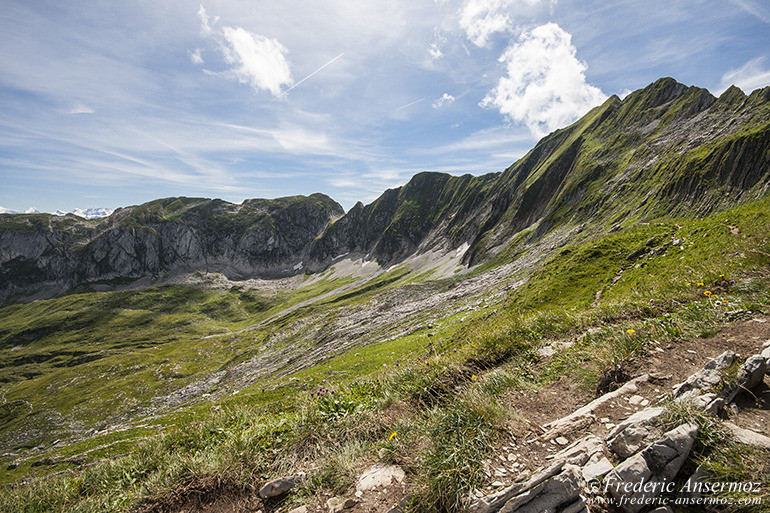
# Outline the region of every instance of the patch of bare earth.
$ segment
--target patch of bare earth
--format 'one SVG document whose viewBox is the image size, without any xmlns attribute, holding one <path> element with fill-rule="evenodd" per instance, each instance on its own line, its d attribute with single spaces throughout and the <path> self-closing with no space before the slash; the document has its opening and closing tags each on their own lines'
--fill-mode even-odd
<svg viewBox="0 0 770 513">
<path fill-rule="evenodd" d="M 649 381 L 638 383 L 636 391 L 621 395 L 603 404 L 593 411 L 593 420 L 589 425 L 551 440 L 544 440 L 545 425 L 568 415 L 595 398 L 594 394 L 565 377 L 540 390 L 514 393 L 505 399 L 514 410 L 524 418 L 524 422 L 515 421 L 511 429 L 511 435 L 495 452 L 495 456 L 485 463 L 489 482 L 486 488 L 477 492 L 479 496 L 516 481 L 524 480 L 550 462 L 552 456 L 571 443 L 590 434 L 605 438 L 615 426 L 637 411 L 662 402 L 674 387 L 702 368 L 711 359 L 728 350 L 734 351 L 741 360 L 760 351 L 764 342 L 770 339 L 770 316 L 755 315 L 749 319 L 732 323 L 713 337 L 681 339 L 666 343 L 652 344 L 622 368 L 628 380 L 645 374 L 651 375 Z M 738 413 L 728 412 L 731 421 L 744 428 L 770 435 L 770 378 L 766 377 L 765 382 L 751 391 L 741 393 L 735 401 Z"/>
<path fill-rule="evenodd" d="M 593 412 L 594 420 L 585 427 L 548 441 L 544 440 L 542 426 L 568 415 L 595 398 L 595 394 L 565 377 L 538 391 L 514 392 L 504 399 L 518 415 L 510 427 L 510 433 L 485 464 L 489 478 L 488 486 L 476 494 L 485 494 L 516 481 L 523 480 L 548 464 L 552 456 L 570 443 L 591 433 L 605 438 L 612 428 L 635 412 L 664 400 L 674 386 L 702 368 L 709 360 L 728 350 L 734 351 L 742 359 L 759 352 L 764 342 L 770 339 L 770 317 L 756 315 L 749 319 L 733 323 L 713 337 L 676 340 L 669 343 L 652 344 L 622 368 L 629 379 L 645 374 L 651 375 L 650 381 L 638 383 L 636 391 L 621 395 L 603 404 Z M 280 501 L 264 504 L 255 493 L 248 494 L 236 489 L 216 488 L 203 491 L 194 487 L 181 489 L 166 501 L 161 501 L 145 511 L 177 513 L 243 513 L 261 510 L 266 513 L 289 511 L 289 505 Z M 730 420 L 742 427 L 770 435 L 770 377 L 764 383 L 750 392 L 741 393 L 736 400 L 737 413 L 730 413 Z M 358 504 L 344 511 L 352 513 L 384 513 L 399 505 L 412 490 L 413 480 L 408 476 L 403 483 L 367 492 L 357 498 Z M 329 511 L 324 501 L 332 496 L 322 494 L 306 503 L 308 513 Z M 382 414 L 394 420 L 413 411 L 409 404 L 397 403 Z M 354 497 L 352 490 L 343 497 Z"/>
<path fill-rule="evenodd" d="M 239 513 L 256 512 L 261 508 L 262 502 L 255 494 L 234 485 L 220 482 L 213 478 L 201 478 L 183 486 L 179 486 L 169 493 L 146 506 L 137 510 L 142 513 Z"/>
</svg>

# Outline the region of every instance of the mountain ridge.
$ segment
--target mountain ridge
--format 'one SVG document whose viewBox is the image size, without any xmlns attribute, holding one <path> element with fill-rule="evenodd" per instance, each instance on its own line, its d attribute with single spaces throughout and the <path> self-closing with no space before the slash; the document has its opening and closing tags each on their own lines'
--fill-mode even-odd
<svg viewBox="0 0 770 513">
<path fill-rule="evenodd" d="M 81 222 L 74 218 L 53 219 L 43 214 L 0 217 L 0 298 L 46 286 L 52 294 L 94 281 L 161 276 L 169 273 L 217 270 L 232 278 L 272 278 L 323 270 L 340 255 L 358 255 L 388 266 L 429 250 L 447 253 L 467 244 L 462 261 L 465 266 L 477 265 L 500 251 L 518 234 L 529 230 L 525 242 L 539 240 L 556 227 L 577 227 L 590 220 L 594 232 L 668 212 L 703 214 L 763 196 L 769 189 L 770 86 L 747 95 L 733 86 L 717 98 L 701 88 L 663 78 L 620 99 L 614 95 L 569 126 L 543 137 L 525 156 L 504 171 L 477 176 L 426 172 L 415 174 L 406 185 L 386 191 L 368 206 L 358 202 L 347 214 L 333 199 L 321 194 L 271 200 L 246 200 L 240 206 L 220 200 L 169 198 L 118 210 L 102 220 Z"/>
<path fill-rule="evenodd" d="M 476 177 L 423 172 L 368 205 L 358 204 L 347 213 L 327 195 L 246 201 L 239 205 L 205 198 L 165 198 L 119 210 L 101 221 L 42 214 L 0 217 L 0 248 L 6 256 L 0 281 L 18 288 L 0 314 L 0 417 L 0 479 L 0 510 L 190 511 L 202 495 L 231 499 L 223 485 L 249 500 L 248 508 L 323 508 L 328 496 L 353 493 L 353 477 L 373 461 L 401 465 L 410 479 L 403 489 L 429 512 L 466 511 L 473 500 L 495 493 L 527 471 L 538 474 L 558 446 L 579 440 L 577 430 L 550 437 L 552 424 L 629 379 L 638 384 L 636 403 L 665 401 L 665 391 L 726 349 L 755 352 L 757 341 L 767 339 L 770 296 L 770 196 L 768 192 L 767 95 L 727 91 L 719 97 L 663 79 L 625 99 L 611 98 L 571 126 L 551 134 L 505 171 Z M 587 419 L 590 432 L 603 438 L 610 425 L 625 422 L 632 397 Z M 305 483 L 273 502 L 258 494 L 267 480 L 289 475 L 307 475 Z M 743 451 L 744 465 L 719 481 L 767 481 L 767 472 Z M 705 432 L 689 465 L 733 448 Z M 751 428 L 753 415 L 768 413 L 742 401 L 739 412 L 725 411 L 738 426 Z M 381 499 L 400 501 L 389 486 L 367 510 L 387 510 Z M 49 283 L 49 293 L 68 292 L 46 300 L 36 290 Z M 253 279 L 258 273 L 286 279 Z"/>
</svg>

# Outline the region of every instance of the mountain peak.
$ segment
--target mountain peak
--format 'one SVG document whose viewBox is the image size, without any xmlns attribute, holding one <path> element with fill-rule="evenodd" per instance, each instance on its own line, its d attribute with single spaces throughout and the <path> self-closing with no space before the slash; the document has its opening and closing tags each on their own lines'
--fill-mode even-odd
<svg viewBox="0 0 770 513">
<path fill-rule="evenodd" d="M 463 263 L 472 265 L 492 256 L 522 232 L 535 241 L 556 229 L 583 224 L 597 226 L 682 211 L 705 213 L 755 199 L 770 188 L 770 179 L 764 159 L 768 129 L 766 101 L 770 88 L 754 91 L 747 101 L 739 88 L 729 88 L 718 100 L 704 88 L 689 87 L 671 78 L 663 78 L 621 99 L 613 96 L 573 124 L 547 136 L 505 172 L 478 176 L 423 172 L 414 175 L 405 185 L 388 190 L 367 206 L 359 202 L 346 214 L 340 205 L 324 194 L 270 199 L 250 199 L 238 204 L 203 198 L 167 198 L 118 210 L 108 220 L 77 223 L 53 216 L 22 216 L 5 220 L 8 249 L 0 248 L 0 254 L 20 255 L 16 247 L 29 251 L 14 261 L 0 261 L 0 272 L 23 265 L 37 273 L 35 280 L 71 284 L 121 277 L 154 276 L 203 268 L 222 272 L 231 277 L 275 277 L 323 269 L 341 254 L 367 255 L 384 263 L 397 263 L 427 251 L 450 252 L 464 246 Z M 0 298 L 35 282 L 7 271 L 12 280 L 0 284 Z M 55 255 L 39 269 L 36 250 Z M 23 237 L 38 237 L 32 244 Z"/>
<path fill-rule="evenodd" d="M 678 98 L 688 90 L 688 86 L 678 82 L 674 79 L 669 77 L 665 77 L 655 81 L 647 86 L 628 95 L 622 102 L 636 104 L 640 107 L 646 109 L 658 107 Z"/>
</svg>

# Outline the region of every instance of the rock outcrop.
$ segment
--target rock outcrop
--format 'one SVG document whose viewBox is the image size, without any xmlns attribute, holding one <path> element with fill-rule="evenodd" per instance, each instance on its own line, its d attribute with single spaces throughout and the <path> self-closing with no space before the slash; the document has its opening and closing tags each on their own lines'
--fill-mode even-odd
<svg viewBox="0 0 770 513">
<path fill-rule="evenodd" d="M 694 484 L 704 480 L 704 470 L 699 467 L 686 481 L 690 486 L 676 488 L 675 484 L 699 433 L 697 425 L 684 422 L 664 432 L 663 423 L 667 409 L 661 406 L 651 406 L 636 412 L 620 423 L 604 438 L 589 433 L 550 457 L 552 463 L 527 480 L 514 483 L 494 493 L 476 498 L 469 507 L 472 513 L 515 513 L 549 511 L 558 513 L 590 511 L 593 504 L 612 505 L 612 511 L 661 513 L 672 510 L 658 499 L 661 495 L 698 489 Z M 749 357 L 740 366 L 731 381 L 729 370 L 738 364 L 734 352 L 726 352 L 711 360 L 700 370 L 675 387 L 671 397 L 680 402 L 687 401 L 717 413 L 713 406 L 715 398 L 722 405 L 729 404 L 741 391 L 750 390 L 763 381 L 770 355 L 770 340 L 760 353 Z M 616 391 L 608 393 L 572 414 L 551 423 L 551 428 L 574 426 L 576 419 L 586 418 L 597 406 L 621 395 Z M 724 424 L 738 442 L 762 448 L 770 448 L 770 438 L 728 422 Z M 541 438 L 548 439 L 547 431 Z"/>
<path fill-rule="evenodd" d="M 639 220 L 673 212 L 704 214 L 764 196 L 770 189 L 770 171 L 766 149 L 770 144 L 770 86 L 746 96 L 735 87 L 716 99 L 705 89 L 686 86 L 666 77 L 622 99 L 614 96 L 572 125 L 546 136 L 524 157 L 503 172 L 479 176 L 418 173 L 403 187 L 387 190 L 370 205 L 356 204 L 346 215 L 337 203 L 321 194 L 272 200 L 248 200 L 238 206 L 219 200 L 171 198 L 119 210 L 103 220 L 87 220 L 71 215 L 60 217 L 43 214 L 0 214 L 0 302 L 11 294 L 47 288 L 54 293 L 88 283 L 162 276 L 174 272 L 219 271 L 232 278 L 271 278 L 321 270 L 346 253 L 392 265 L 423 251 L 459 251 L 464 263 L 473 266 L 501 250 L 519 233 L 521 244 L 537 243 L 556 228 L 574 229 L 574 237 L 589 237 L 591 230 L 605 230 L 629 216 Z M 589 220 L 591 229 L 582 233 Z"/>
<path fill-rule="evenodd" d="M 156 279 L 172 273 L 221 272 L 234 279 L 254 277 L 275 278 L 304 272 L 309 256 L 309 246 L 323 231 L 329 223 L 343 214 L 342 207 L 325 195 L 315 194 L 308 197 L 294 197 L 271 200 L 247 200 L 237 205 L 218 200 L 187 198 L 171 198 L 117 210 L 107 218 L 89 221 L 70 215 L 61 217 L 44 214 L 28 215 L 3 215 L 0 221 L 0 301 L 11 294 L 32 289 L 48 288 L 55 293 L 87 283 L 121 282 L 146 277 Z"/>
</svg>

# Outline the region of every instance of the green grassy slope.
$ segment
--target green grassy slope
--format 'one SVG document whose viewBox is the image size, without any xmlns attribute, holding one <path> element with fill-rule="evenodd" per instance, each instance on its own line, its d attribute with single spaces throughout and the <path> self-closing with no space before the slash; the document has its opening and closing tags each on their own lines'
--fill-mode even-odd
<svg viewBox="0 0 770 513">
<path fill-rule="evenodd" d="M 390 190 L 369 206 L 357 205 L 311 244 L 319 262 L 349 250 L 397 260 L 421 244 L 473 242 L 467 260 L 484 263 L 467 275 L 440 280 L 402 263 L 360 282 L 325 270 L 298 289 L 267 294 L 236 287 L 224 290 L 192 286 L 166 286 L 126 292 L 79 292 L 44 301 L 0 307 L 0 462 L 3 484 L 43 477 L 38 483 L 6 487 L 0 506 L 11 511 L 126 511 L 164 502 L 188 489 L 251 491 L 261 480 L 299 470 L 309 471 L 310 481 L 281 504 L 289 507 L 312 497 L 345 492 L 359 464 L 383 448 L 386 460 L 402 463 L 417 481 L 422 506 L 430 511 L 460 511 L 473 487 L 484 481 L 482 463 L 500 434 L 521 420 L 497 406 L 505 391 L 534 389 L 568 376 L 592 390 L 603 371 L 622 364 L 650 341 L 711 334 L 742 312 L 770 312 L 770 205 L 767 151 L 770 128 L 769 88 L 746 96 L 732 88 L 716 100 L 705 91 L 664 79 L 623 99 L 612 98 L 573 125 L 547 137 L 506 172 L 478 177 L 422 173 L 402 188 Z M 198 198 L 156 201 L 111 218 L 114 223 L 135 222 L 139 231 L 163 222 L 200 224 L 213 232 L 261 229 L 263 204 L 244 205 L 257 217 L 212 220 L 210 208 L 220 213 L 236 207 Z M 581 340 L 544 364 L 534 351 L 550 340 Z M 289 218 L 302 217 L 305 200 L 277 205 Z M 24 218 L 19 234 L 35 223 L 60 222 L 45 216 Z M 94 226 L 69 219 L 72 230 L 91 230 Z"/>
<path fill-rule="evenodd" d="M 529 278 L 523 286 L 512 288 L 504 299 L 463 313 L 451 303 L 427 313 L 420 329 L 369 345 L 357 346 L 310 367 L 255 382 L 239 391 L 193 404 L 70 444 L 51 447 L 49 438 L 41 452 L 14 446 L 17 456 L 2 456 L 2 465 L 19 464 L 3 477 L 7 483 L 29 473 L 40 475 L 106 459 L 67 477 L 51 477 L 32 485 L 9 489 L 0 503 L 8 509 L 46 510 L 121 511 L 167 497 L 174 490 L 193 485 L 215 490 L 212 479 L 244 491 L 262 478 L 313 467 L 309 484 L 285 500 L 297 504 L 322 491 L 336 493 L 348 487 L 356 462 L 384 448 L 389 456 L 420 477 L 423 505 L 439 510 L 460 508 L 469 489 L 486 479 L 480 465 L 505 424 L 517 421 L 496 406 L 497 395 L 511 389 L 537 387 L 575 372 L 591 388 L 602 371 L 632 355 L 650 339 L 663 340 L 711 334 L 739 311 L 770 312 L 770 199 L 764 199 L 697 219 L 674 216 L 660 217 L 564 246 L 533 268 L 507 279 Z M 186 287 L 165 287 L 125 293 L 79 294 L 2 309 L 2 344 L 24 358 L 40 359 L 40 366 L 17 367 L 3 361 L 5 434 L 18 432 L 22 422 L 45 418 L 44 406 L 61 413 L 47 416 L 46 423 L 93 422 L 108 412 L 119 413 L 130 400 L 175 388 L 193 374 L 224 368 L 228 361 L 239 361 L 272 331 L 280 334 L 295 322 L 311 324 L 413 287 L 414 275 L 404 268 L 397 268 L 369 283 L 348 289 L 286 314 L 241 338 L 235 336 L 201 339 L 203 335 L 249 326 L 299 299 L 291 295 L 264 297 L 243 290 L 215 291 Z M 538 360 L 533 351 L 547 340 L 580 336 L 589 329 L 602 331 L 554 358 L 547 367 L 531 372 Z M 417 405 L 409 416 L 388 414 L 394 401 Z M 298 294 L 306 298 L 336 286 L 320 281 Z M 91 362 L 72 351 L 91 340 Z M 421 285 L 453 290 L 462 280 Z M 337 392 L 328 399 L 312 393 L 322 386 Z M 628 327 L 637 331 L 633 337 L 624 334 Z"/>
</svg>

